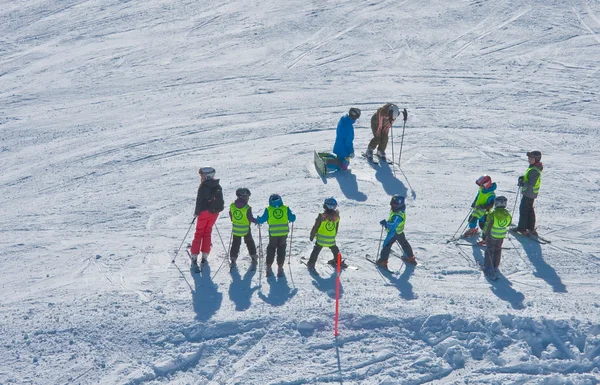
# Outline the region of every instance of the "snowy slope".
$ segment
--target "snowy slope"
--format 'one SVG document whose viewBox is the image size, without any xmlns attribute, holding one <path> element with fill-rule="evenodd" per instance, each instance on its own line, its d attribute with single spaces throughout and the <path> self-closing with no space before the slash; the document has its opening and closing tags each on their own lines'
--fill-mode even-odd
<svg viewBox="0 0 600 385">
<path fill-rule="evenodd" d="M 2 0 L 0 6 L 0 287 L 0 384 L 525 384 L 600 384 L 600 240 L 600 155 L 596 143 L 600 135 L 599 103 L 600 2 L 596 0 L 478 1 L 242 1 Z M 297 215 L 286 278 L 267 281 L 259 271 L 249 273 L 247 251 L 242 247 L 239 272 L 230 274 L 224 262 L 231 227 L 225 211 L 216 224 L 208 273 L 191 276 L 183 251 L 171 262 L 191 223 L 199 179 L 197 169 L 208 164 L 216 168 L 228 203 L 238 187 L 249 187 L 255 213 L 261 213 L 270 194 L 277 191 Z M 475 178 L 489 173 L 512 205 L 516 202 L 516 180 L 527 168 L 526 150 L 542 150 L 545 169 L 537 210 L 539 232 L 553 241 L 548 246 L 508 236 L 501 268 L 506 278 L 492 284 L 482 277 L 474 261 L 483 259 L 482 249 L 445 243 L 460 227 L 476 192 Z M 354 105 L 364 111 L 356 127 L 355 150 L 364 150 L 371 136 L 369 122 L 374 110 L 389 100 L 409 110 L 402 152 L 402 166 L 374 168 L 357 157 L 348 172 L 321 179 L 312 165 L 313 149 L 331 150 L 338 118 Z M 341 222 L 338 244 L 345 257 L 360 269 L 342 273 L 340 337 L 333 337 L 335 276 L 330 268 L 320 263 L 321 278 L 310 276 L 298 259 L 310 253 L 309 231 L 325 197 L 332 195 L 340 201 Z M 420 263 L 414 270 L 392 257 L 393 276 L 382 276 L 363 256 L 376 253 L 381 234 L 378 222 L 387 215 L 392 194 L 407 194 L 407 234 Z M 398 158 L 403 126 L 394 126 L 394 156 Z M 320 262 L 330 259 L 328 250 L 322 250 Z"/>
</svg>

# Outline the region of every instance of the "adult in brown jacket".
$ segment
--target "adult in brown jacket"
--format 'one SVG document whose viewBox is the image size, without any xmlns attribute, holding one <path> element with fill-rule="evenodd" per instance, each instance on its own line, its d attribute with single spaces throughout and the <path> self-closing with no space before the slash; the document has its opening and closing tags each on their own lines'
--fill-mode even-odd
<svg viewBox="0 0 600 385">
<path fill-rule="evenodd" d="M 373 155 L 373 151 L 377 148 L 377 155 L 379 158 L 386 159 L 386 155 L 385 151 L 387 147 L 389 136 L 389 132 L 393 124 L 401 112 L 396 105 L 391 103 L 386 103 L 375 112 L 371 119 L 371 127 L 374 137 L 370 142 L 366 154 L 367 158 L 372 159 Z M 403 109 L 402 113 L 404 122 L 407 120 L 407 110 Z"/>
</svg>

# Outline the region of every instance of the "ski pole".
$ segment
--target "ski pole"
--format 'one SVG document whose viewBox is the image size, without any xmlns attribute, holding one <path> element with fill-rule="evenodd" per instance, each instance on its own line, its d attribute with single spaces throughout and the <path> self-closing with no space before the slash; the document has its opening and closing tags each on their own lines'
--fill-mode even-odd
<svg viewBox="0 0 600 385">
<path fill-rule="evenodd" d="M 390 129 L 390 133 L 392 149 L 392 164 L 395 174 L 395 167 L 393 163 L 394 158 L 395 158 L 394 152 L 394 148 L 393 131 L 393 126 L 391 126 Z"/>
<path fill-rule="evenodd" d="M 225 250 L 225 246 L 223 240 L 221 236 L 217 225 L 215 221 L 215 227 L 217 231 L 219 237 L 221 241 L 223 247 Z M 216 272 L 215 272 L 212 277 L 214 280 L 214 278 L 218 273 L 221 269 L 223 267 L 225 260 L 223 260 L 220 265 Z M 230 268 L 228 252 L 226 249 L 226 258 L 228 262 L 229 268 Z"/>
<path fill-rule="evenodd" d="M 514 217 L 514 213 L 516 208 L 516 206 L 518 199 L 519 195 L 519 191 L 518 190 L 520 189 L 517 189 L 517 191 L 515 195 L 515 200 L 513 206 L 513 208 L 511 212 L 511 218 Z"/>
<path fill-rule="evenodd" d="M 196 217 L 195 215 L 181 243 L 172 260 L 172 263 L 175 263 L 175 260 L 179 253 L 181 248 L 191 229 L 196 219 Z"/>
<path fill-rule="evenodd" d="M 290 249 L 288 257 L 288 266 L 290 274 L 290 278 L 292 282 L 293 287 L 295 288 L 295 284 L 293 280 L 293 277 L 291 267 L 292 247 L 293 235 L 294 223 L 293 221 L 291 225 L 290 236 Z"/>
<path fill-rule="evenodd" d="M 262 244 L 261 227 L 262 226 L 258 225 L 259 237 L 259 287 L 262 287 Z"/>
<path fill-rule="evenodd" d="M 455 239 L 456 238 L 456 234 L 462 229 L 464 223 L 467 219 L 472 214 L 473 210 L 473 208 L 471 208 L 468 213 L 467 215 L 463 220 L 454 234 L 448 242 L 449 242 Z"/>
<path fill-rule="evenodd" d="M 336 285 L 335 298 L 336 300 L 335 305 L 334 328 L 334 335 L 336 338 L 339 334 L 339 327 L 338 329 L 339 321 L 339 307 L 340 291 L 341 261 L 341 253 L 338 252 L 337 256 L 336 277 Z"/>
<path fill-rule="evenodd" d="M 401 140 L 401 144 L 400 151 L 399 155 L 398 166 L 401 167 L 400 160 L 401 162 L 401 157 L 403 145 L 403 141 L 405 130 L 406 120 L 404 120 L 403 123 L 403 128 Z"/>
<path fill-rule="evenodd" d="M 379 242 L 378 249 L 376 257 L 376 262 L 379 258 L 379 254 L 382 240 L 383 236 L 384 227 L 382 225 L 381 235 L 380 233 L 380 238 Z"/>
</svg>

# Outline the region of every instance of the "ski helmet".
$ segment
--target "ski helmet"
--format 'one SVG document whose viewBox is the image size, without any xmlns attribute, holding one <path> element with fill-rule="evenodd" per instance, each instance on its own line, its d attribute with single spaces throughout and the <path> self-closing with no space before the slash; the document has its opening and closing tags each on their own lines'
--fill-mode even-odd
<svg viewBox="0 0 600 385">
<path fill-rule="evenodd" d="M 337 207 L 337 202 L 334 197 L 330 197 L 325 199 L 323 207 L 325 209 L 331 210 L 335 210 Z"/>
<path fill-rule="evenodd" d="M 236 191 L 236 195 L 238 198 L 249 199 L 251 195 L 250 190 L 244 187 L 245 188 L 238 188 Z"/>
<path fill-rule="evenodd" d="M 404 205 L 405 203 L 405 197 L 400 195 L 395 195 L 391 198 L 390 205 L 394 207 L 399 207 Z"/>
<path fill-rule="evenodd" d="M 492 178 L 487 175 L 483 175 L 476 180 L 476 183 L 477 185 L 486 189 L 492 186 Z"/>
<path fill-rule="evenodd" d="M 360 117 L 361 113 L 361 109 L 357 108 L 354 107 L 350 109 L 348 114 L 350 118 L 351 118 L 356 121 Z"/>
<path fill-rule="evenodd" d="M 529 157 L 533 157 L 536 162 L 540 162 L 541 160 L 542 154 L 540 151 L 534 150 L 536 151 L 527 152 L 527 156 Z"/>
<path fill-rule="evenodd" d="M 399 111 L 398 107 L 394 104 L 393 104 L 388 107 L 389 115 L 390 113 L 390 118 L 394 120 L 399 116 Z"/>
<path fill-rule="evenodd" d="M 495 208 L 506 208 L 507 204 L 507 198 L 504 196 L 499 196 L 495 198 L 494 203 Z"/>
<path fill-rule="evenodd" d="M 279 200 L 281 200 L 281 198 L 279 194 L 274 194 L 270 195 L 269 199 L 269 203 Z"/>
<path fill-rule="evenodd" d="M 204 175 L 207 178 L 205 179 L 210 179 L 214 178 L 216 172 L 214 168 L 212 167 L 202 167 L 201 169 L 200 167 L 199 173 L 200 175 Z"/>
</svg>

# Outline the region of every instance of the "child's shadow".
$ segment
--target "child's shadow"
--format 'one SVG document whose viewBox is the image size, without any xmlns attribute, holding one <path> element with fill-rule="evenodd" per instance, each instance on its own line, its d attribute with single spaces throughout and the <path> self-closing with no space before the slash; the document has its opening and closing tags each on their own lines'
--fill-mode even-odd
<svg viewBox="0 0 600 385">
<path fill-rule="evenodd" d="M 336 295 L 336 281 L 337 273 L 334 271 L 329 278 L 324 278 L 319 275 L 315 274 L 310 274 L 313 278 L 312 285 L 317 289 L 327 294 L 330 298 L 335 299 Z M 340 299 L 343 295 L 343 286 L 340 280 Z"/>
<path fill-rule="evenodd" d="M 281 306 L 290 299 L 296 295 L 298 291 L 296 288 L 291 290 L 288 284 L 286 276 L 285 275 L 276 279 L 273 277 L 268 278 L 266 282 L 269 282 L 270 290 L 268 295 L 266 295 L 261 291 L 258 292 L 258 297 L 267 303 L 273 306 Z"/>
<path fill-rule="evenodd" d="M 232 302 L 234 302 L 236 311 L 244 311 L 250 308 L 252 295 L 259 287 L 257 286 L 251 287 L 253 277 L 256 273 L 256 269 L 248 269 L 243 278 L 243 280 L 238 270 L 236 267 L 231 273 L 232 281 L 229 288 L 229 296 Z"/>
<path fill-rule="evenodd" d="M 388 278 L 393 285 L 398 289 L 402 298 L 406 300 L 412 300 L 417 298 L 414 293 L 412 284 L 408 281 L 414 272 L 415 267 L 411 264 L 404 263 L 405 268 L 402 274 L 397 278 L 394 276 L 388 276 Z"/>
<path fill-rule="evenodd" d="M 488 280 L 491 285 L 491 291 L 500 299 L 504 301 L 509 302 L 514 309 L 524 309 L 523 302 L 525 298 L 523 294 L 512 287 L 512 283 L 503 275 L 495 281 Z M 475 260 L 480 266 L 484 266 L 485 252 L 480 247 L 473 247 L 473 256 Z"/>
<path fill-rule="evenodd" d="M 206 263 L 201 274 L 195 273 L 191 274 L 194 280 L 195 286 L 192 296 L 193 300 L 193 307 L 196 314 L 196 319 L 200 321 L 207 321 L 218 311 L 221 305 L 223 296 L 218 290 L 218 286 L 212 281 L 211 274 L 211 269 Z"/>
</svg>

